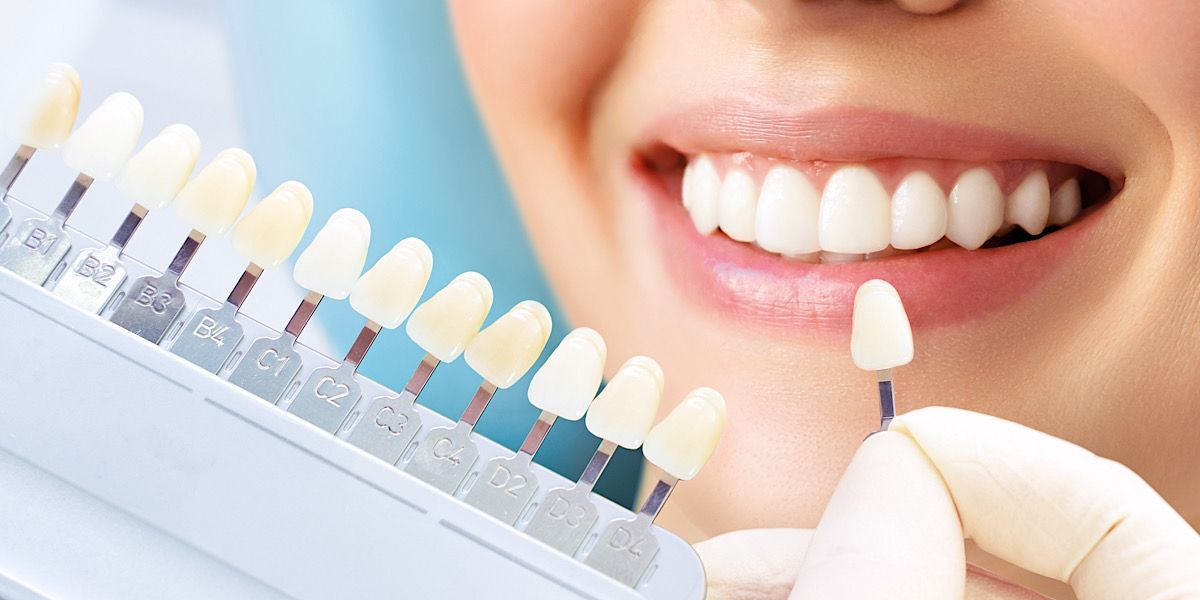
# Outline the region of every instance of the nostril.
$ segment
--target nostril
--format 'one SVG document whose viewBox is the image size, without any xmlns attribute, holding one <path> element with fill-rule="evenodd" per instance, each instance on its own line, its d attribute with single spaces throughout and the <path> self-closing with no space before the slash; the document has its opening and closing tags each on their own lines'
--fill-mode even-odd
<svg viewBox="0 0 1200 600">
<path fill-rule="evenodd" d="M 961 0 L 896 0 L 897 4 L 904 10 L 908 12 L 925 15 L 931 15 L 945 12 L 955 7 L 961 3 Z"/>
</svg>

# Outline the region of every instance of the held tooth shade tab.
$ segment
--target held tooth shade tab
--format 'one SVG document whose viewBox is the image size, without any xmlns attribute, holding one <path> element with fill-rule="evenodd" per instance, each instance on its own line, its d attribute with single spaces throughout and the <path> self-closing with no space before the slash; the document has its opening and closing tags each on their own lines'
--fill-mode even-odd
<svg viewBox="0 0 1200 600">
<path fill-rule="evenodd" d="M 64 63 L 54 63 L 34 85 L 21 108 L 14 112 L 6 128 L 8 133 L 18 144 L 38 149 L 57 149 L 68 137 L 77 117 L 81 93 L 80 77 L 74 68 Z"/>
<path fill-rule="evenodd" d="M 313 197 L 308 188 L 298 181 L 287 181 L 280 185 L 235 225 L 230 238 L 231 244 L 238 253 L 252 263 L 265 270 L 276 267 L 295 250 L 309 224 L 313 208 Z"/>
<path fill-rule="evenodd" d="M 398 326 L 412 311 L 424 291 L 431 273 L 433 258 L 428 246 L 418 238 L 407 238 L 397 244 L 357 281 L 350 295 L 350 305 L 360 314 L 384 328 L 392 329 Z"/>
<path fill-rule="evenodd" d="M 577 420 L 584 415 L 596 394 L 602 379 L 606 356 L 606 346 L 600 334 L 590 328 L 577 328 L 568 334 L 533 376 L 530 382 L 528 393 L 530 403 L 537 408 L 568 420 Z"/>
<path fill-rule="evenodd" d="M 208 237 L 215 237 L 225 234 L 237 219 L 247 203 L 256 178 L 256 167 L 253 159 L 246 151 L 236 148 L 231 148 L 222 151 L 191 180 L 184 186 L 175 199 L 175 208 L 179 217 L 194 230 Z"/>
<path fill-rule="evenodd" d="M 110 179 L 118 173 L 134 149 L 141 134 L 144 113 L 140 102 L 133 96 L 123 91 L 110 96 L 72 133 L 63 146 L 62 155 L 64 162 L 73 169 L 94 179 Z"/>
<path fill-rule="evenodd" d="M 345 299 L 360 276 L 365 262 L 370 240 L 370 224 L 362 213 L 354 209 L 343 208 L 334 213 L 297 260 L 293 272 L 296 283 L 306 289 L 334 299 Z"/>
<path fill-rule="evenodd" d="M 465 359 L 468 365 L 487 381 L 501 389 L 508 388 L 521 378 L 536 361 L 549 338 L 552 324 L 550 314 L 543 305 L 535 301 L 527 300 L 518 304 L 478 334 L 465 351 Z"/>
<path fill-rule="evenodd" d="M 637 356 L 626 361 L 591 405 L 586 416 L 586 424 L 589 431 L 601 439 L 611 441 L 624 448 L 635 449 L 641 446 L 654 421 L 663 393 L 664 380 L 661 368 L 653 359 L 643 356 Z"/>
<path fill-rule="evenodd" d="M 491 285 L 483 274 L 468 272 L 459 275 L 449 284 L 437 292 L 414 310 L 406 325 L 406 332 L 416 344 L 442 362 L 450 362 L 456 359 L 478 333 L 492 305 L 493 293 Z"/>
<path fill-rule="evenodd" d="M 857 291 L 854 302 L 851 342 L 851 352 L 854 362 L 860 369 L 876 371 L 905 365 L 912 361 L 914 354 L 913 338 L 908 318 L 898 292 L 888 282 L 876 279 L 864 283 Z"/>
<path fill-rule="evenodd" d="M 696 476 L 712 454 L 722 433 L 726 414 L 725 401 L 719 393 L 710 388 L 699 388 L 689 393 L 667 416 L 651 430 L 645 441 L 643 451 L 646 459 L 671 476 L 681 480 L 689 480 Z"/>
<path fill-rule="evenodd" d="M 201 146 L 199 138 L 191 127 L 181 124 L 175 124 L 167 127 L 151 140 L 125 164 L 116 181 L 116 186 L 122 194 L 148 210 L 160 209 L 171 203 L 180 192 L 191 176 L 200 154 Z"/>
</svg>

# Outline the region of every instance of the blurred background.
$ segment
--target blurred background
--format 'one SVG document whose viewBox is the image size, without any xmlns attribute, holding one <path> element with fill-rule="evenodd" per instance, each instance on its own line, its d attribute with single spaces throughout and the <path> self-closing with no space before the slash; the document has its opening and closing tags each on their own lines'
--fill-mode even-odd
<svg viewBox="0 0 1200 600">
<path fill-rule="evenodd" d="M 519 301 L 530 297 L 546 304 L 556 319 L 547 354 L 570 328 L 540 273 L 472 103 L 457 57 L 444 5 L 440 2 L 280 0 L 0 0 L 0 52 L 9 59 L 0 65 L 0 109 L 51 62 L 64 60 L 77 68 L 84 83 L 80 119 L 112 92 L 127 90 L 142 100 L 146 115 L 143 143 L 170 123 L 185 122 L 197 130 L 204 145 L 201 165 L 225 147 L 242 146 L 256 158 L 259 182 L 252 203 L 289 178 L 305 182 L 314 192 L 315 209 L 307 240 L 335 209 L 352 206 L 366 213 L 374 228 L 368 265 L 406 236 L 422 237 L 434 251 L 435 263 L 427 295 L 468 269 L 484 273 L 494 285 L 495 301 L 489 321 Z M 511 448 L 517 448 L 538 414 L 525 398 L 528 377 L 495 398 L 476 430 Z M 400 390 L 423 354 L 400 329 L 382 334 L 360 369 L 364 375 Z M 599 442 L 579 422 L 558 421 L 536 460 L 574 480 Z M 245 265 L 222 238 L 205 244 L 183 281 L 215 297 L 224 297 Z M 363 324 L 346 302 L 325 302 L 301 341 L 340 359 Z M 303 293 L 291 282 L 290 267 L 268 272 L 245 306 L 245 313 L 280 330 Z M 59 160 L 38 155 L 12 191 L 13 195 L 49 212 L 75 176 Z M 456 419 L 480 381 L 462 360 L 440 367 L 419 402 Z M 166 210 L 151 215 L 128 248 L 129 254 L 158 268 L 165 266 L 188 230 Z M 130 204 L 104 183 L 92 187 L 71 224 L 105 240 L 115 230 Z M 596 490 L 628 507 L 633 500 L 641 453 L 620 450 Z"/>
</svg>

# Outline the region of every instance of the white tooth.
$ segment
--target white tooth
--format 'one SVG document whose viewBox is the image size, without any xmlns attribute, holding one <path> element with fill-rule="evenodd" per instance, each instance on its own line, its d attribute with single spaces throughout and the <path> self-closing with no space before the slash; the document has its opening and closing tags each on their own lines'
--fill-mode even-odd
<svg viewBox="0 0 1200 600">
<path fill-rule="evenodd" d="M 387 329 L 394 329 L 410 314 L 425 290 L 432 268 L 432 253 L 426 244 L 418 238 L 410 237 L 399 242 L 370 269 L 359 278 L 350 294 L 350 305 L 361 315 Z"/>
<path fill-rule="evenodd" d="M 726 416 L 725 401 L 719 393 L 709 388 L 698 388 L 691 392 L 660 422 L 647 435 L 643 450 L 645 458 L 668 474 L 681 480 L 689 480 L 696 476 L 714 451 L 723 430 Z"/>
<path fill-rule="evenodd" d="M 264 269 L 275 268 L 294 251 L 310 222 L 313 205 L 312 194 L 306 186 L 296 181 L 288 181 L 280 185 L 269 195 L 261 201 L 244 217 L 236 224 L 231 234 L 231 244 L 238 253 L 249 261 Z"/>
<path fill-rule="evenodd" d="M 819 213 L 819 241 L 822 250 L 839 253 L 862 254 L 881 250 L 889 245 L 891 237 L 891 217 L 890 200 L 886 191 L 875 175 L 864 166 L 849 166 L 837 170 L 827 182 L 822 195 Z"/>
<path fill-rule="evenodd" d="M 464 357 L 468 365 L 487 381 L 501 389 L 509 388 L 526 373 L 541 353 L 550 335 L 552 323 L 550 315 L 545 307 L 536 301 L 527 300 L 519 303 L 475 336 L 466 349 Z"/>
<path fill-rule="evenodd" d="M 686 167 L 682 189 L 683 204 L 687 209 L 697 231 L 707 236 L 718 228 L 718 198 L 721 181 L 711 158 L 706 155 L 700 155 Z"/>
<path fill-rule="evenodd" d="M 1062 226 L 1070 222 L 1081 212 L 1081 192 L 1077 179 L 1071 178 L 1059 186 L 1051 198 L 1048 220 L 1050 224 Z"/>
<path fill-rule="evenodd" d="M 599 438 L 613 442 L 625 448 L 635 449 L 641 446 L 654 421 L 663 393 L 664 379 L 661 367 L 653 359 L 643 356 L 635 356 L 625 362 L 592 403 L 587 413 L 586 422 L 588 430 Z"/>
<path fill-rule="evenodd" d="M 134 149 L 143 127 L 143 109 L 137 99 L 128 93 L 118 92 L 108 97 L 70 136 L 63 145 L 62 156 L 64 162 L 74 170 L 100 180 L 110 179 L 119 171 Z"/>
<path fill-rule="evenodd" d="M 492 305 L 493 292 L 489 282 L 483 275 L 472 271 L 461 274 L 415 309 L 407 321 L 406 332 L 417 345 L 443 362 L 450 362 L 456 359 L 478 333 Z"/>
<path fill-rule="evenodd" d="M 577 328 L 568 334 L 534 374 L 528 387 L 528 399 L 533 406 L 568 420 L 577 420 L 583 416 L 595 397 L 602 379 L 606 358 L 606 347 L 603 339 L 596 331 L 586 328 Z"/>
<path fill-rule="evenodd" d="M 993 175 L 982 167 L 976 167 L 965 172 L 960 175 L 949 196 L 946 237 L 962 247 L 971 250 L 979 248 L 1000 229 L 1004 220 L 1004 197 Z"/>
<path fill-rule="evenodd" d="M 855 296 L 852 322 L 851 353 L 855 364 L 861 369 L 874 371 L 906 365 L 912 361 L 914 352 L 911 328 L 905 309 L 895 288 L 885 281 L 876 279 L 868 281 L 860 286 Z"/>
<path fill-rule="evenodd" d="M 362 213 L 354 209 L 344 208 L 335 212 L 297 259 L 293 271 L 294 281 L 304 289 L 316 292 L 333 299 L 343 299 L 347 297 L 363 269 L 370 240 L 370 224 Z"/>
<path fill-rule="evenodd" d="M 891 237 L 891 246 L 897 249 L 918 249 L 935 243 L 945 235 L 947 224 L 947 199 L 936 181 L 927 173 L 918 171 L 906 176 L 894 192 L 891 202 L 892 228 Z"/>
<path fill-rule="evenodd" d="M 186 125 L 176 124 L 167 127 L 125 163 L 116 181 L 117 189 L 128 198 L 150 210 L 160 209 L 171 203 L 187 182 L 193 171 L 200 153 L 200 141 L 195 131 Z"/>
<path fill-rule="evenodd" d="M 820 207 L 820 195 L 805 175 L 793 168 L 785 166 L 776 166 L 769 171 L 764 179 L 757 203 L 754 238 L 759 246 L 765 250 L 790 256 L 802 256 L 820 251 L 817 226 Z"/>
<path fill-rule="evenodd" d="M 256 176 L 256 166 L 250 155 L 241 149 L 231 148 L 222 151 L 191 180 L 186 184 L 176 197 L 174 207 L 179 217 L 192 228 L 208 236 L 219 236 L 227 232 L 244 209 L 254 184 Z"/>
<path fill-rule="evenodd" d="M 751 242 L 755 239 L 755 216 L 758 193 L 754 182 L 749 174 L 740 169 L 734 168 L 728 172 L 721 186 L 718 198 L 718 218 L 719 226 L 725 234 L 736 241 Z"/>
<path fill-rule="evenodd" d="M 56 148 L 69 136 L 77 116 L 81 92 L 81 85 L 78 73 L 69 64 L 57 63 L 52 65 L 30 92 L 20 110 L 13 112 L 6 128 L 11 137 L 19 144 L 41 149 Z"/>
<path fill-rule="evenodd" d="M 1006 221 L 1020 226 L 1031 235 L 1038 235 L 1044 230 L 1050 211 L 1050 191 L 1047 177 L 1044 171 L 1038 170 L 1029 174 L 1008 197 L 1006 209 Z"/>
</svg>

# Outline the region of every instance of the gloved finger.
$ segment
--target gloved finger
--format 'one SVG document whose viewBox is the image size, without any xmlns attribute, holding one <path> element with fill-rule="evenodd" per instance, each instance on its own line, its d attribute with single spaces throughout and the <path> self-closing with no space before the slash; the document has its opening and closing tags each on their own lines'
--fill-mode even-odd
<svg viewBox="0 0 1200 600">
<path fill-rule="evenodd" d="M 1005 420 L 957 409 L 933 407 L 906 413 L 892 422 L 891 431 L 910 436 L 931 460 L 947 484 L 961 519 L 963 532 L 987 552 L 1030 571 L 1070 583 L 1081 600 L 1200 597 L 1200 536 L 1156 493 L 1131 470 L 1070 443 Z"/>
<path fill-rule="evenodd" d="M 950 495 L 933 465 L 908 436 L 883 431 L 868 438 L 857 451 L 824 511 L 801 566 L 791 598 L 795 599 L 882 598 L 922 600 L 962 599 L 966 568 L 962 530 Z"/>
<path fill-rule="evenodd" d="M 800 564 L 814 531 L 806 529 L 754 529 L 730 532 L 700 543 L 694 546 L 704 565 L 707 584 L 706 600 L 753 599 L 782 599 L 787 597 L 795 582 Z"/>
</svg>

